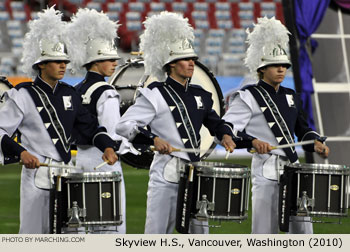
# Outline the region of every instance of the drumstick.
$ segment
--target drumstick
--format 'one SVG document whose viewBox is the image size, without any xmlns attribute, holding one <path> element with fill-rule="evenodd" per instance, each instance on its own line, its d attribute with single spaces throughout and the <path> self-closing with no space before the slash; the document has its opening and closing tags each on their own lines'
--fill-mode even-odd
<svg viewBox="0 0 350 252">
<path fill-rule="evenodd" d="M 98 165 L 93 169 L 96 170 L 100 168 L 106 164 L 108 163 L 108 161 L 104 161 L 104 162 Z"/>
<path fill-rule="evenodd" d="M 230 152 L 230 150 L 227 150 L 226 152 L 225 159 L 227 160 L 229 156 Z"/>
<path fill-rule="evenodd" d="M 306 141 L 305 141 L 289 144 L 280 145 L 276 146 L 271 146 L 272 150 L 277 149 L 281 149 L 290 147 L 306 145 L 314 143 L 315 140 L 308 140 Z M 252 149 L 248 152 L 253 153 L 255 153 L 258 152 L 254 149 Z"/>
<path fill-rule="evenodd" d="M 172 152 L 184 152 L 191 153 L 206 152 L 210 150 L 199 149 L 183 148 L 176 148 L 172 147 Z M 151 151 L 157 151 L 155 147 L 154 146 L 150 146 Z"/>
<path fill-rule="evenodd" d="M 137 52 L 133 51 L 129 53 L 132 55 L 141 55 L 144 53 L 140 51 Z"/>
<path fill-rule="evenodd" d="M 45 163 L 40 163 L 40 166 L 49 167 L 59 168 L 70 169 L 81 169 L 79 170 L 83 169 L 80 167 L 68 165 L 63 164 L 59 164 Z M 22 161 L 18 162 L 21 164 L 19 165 L 24 165 Z"/>
</svg>

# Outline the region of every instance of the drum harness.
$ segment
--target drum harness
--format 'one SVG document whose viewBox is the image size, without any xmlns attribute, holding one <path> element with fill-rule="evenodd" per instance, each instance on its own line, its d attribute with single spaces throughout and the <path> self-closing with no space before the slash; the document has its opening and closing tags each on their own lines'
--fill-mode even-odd
<svg viewBox="0 0 350 252">
<path fill-rule="evenodd" d="M 85 93 L 86 94 L 81 95 L 82 99 L 82 104 L 90 104 L 91 100 L 91 96 L 94 92 L 96 90 L 100 87 L 105 86 L 111 86 L 108 83 L 104 82 L 98 82 L 94 84 L 90 87 L 88 89 Z"/>
</svg>

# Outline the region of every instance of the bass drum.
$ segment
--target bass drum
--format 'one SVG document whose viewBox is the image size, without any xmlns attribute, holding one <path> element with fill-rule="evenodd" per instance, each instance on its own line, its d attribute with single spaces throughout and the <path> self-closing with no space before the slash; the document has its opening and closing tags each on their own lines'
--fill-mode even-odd
<svg viewBox="0 0 350 252">
<path fill-rule="evenodd" d="M 135 101 L 137 88 L 146 87 L 151 83 L 158 80 L 152 76 L 144 76 L 144 64 L 143 59 L 137 58 L 139 59 L 130 59 L 124 64 L 118 67 L 115 73 L 109 78 L 108 82 L 115 87 L 121 97 L 120 104 L 120 111 L 122 115 Z M 224 113 L 223 95 L 218 83 L 211 71 L 200 62 L 196 61 L 193 76 L 190 83 L 200 85 L 206 90 L 212 94 L 213 104 L 213 108 L 221 118 Z M 126 163 L 134 167 L 139 168 L 149 169 L 150 166 L 153 159 L 153 152 L 145 151 L 140 155 L 135 155 L 128 153 L 122 156 L 121 159 Z M 214 142 L 214 137 L 211 136 L 207 128 L 202 127 L 200 132 L 201 138 L 201 144 L 200 149 L 209 150 L 201 155 L 201 160 L 207 158 L 216 145 Z"/>
<path fill-rule="evenodd" d="M 12 88 L 13 87 L 11 83 L 5 78 L 7 77 L 1 76 L 0 77 L 0 110 L 1 108 L 4 104 L 5 102 L 3 98 L 5 92 Z"/>
</svg>

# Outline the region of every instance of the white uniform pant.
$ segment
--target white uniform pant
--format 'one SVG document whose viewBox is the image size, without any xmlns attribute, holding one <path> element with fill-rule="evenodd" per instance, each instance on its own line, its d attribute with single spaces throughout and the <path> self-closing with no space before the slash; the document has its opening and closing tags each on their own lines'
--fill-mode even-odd
<svg viewBox="0 0 350 252">
<path fill-rule="evenodd" d="M 37 169 L 26 169 L 23 165 L 22 170 L 21 178 L 20 199 L 20 227 L 19 234 L 48 234 L 50 231 L 50 219 L 49 215 L 50 203 L 50 194 L 49 190 L 45 190 L 37 188 L 34 183 L 34 174 Z"/>
<path fill-rule="evenodd" d="M 252 234 L 274 234 L 279 233 L 278 211 L 279 193 L 279 186 L 277 180 L 269 180 L 262 176 L 262 166 L 255 166 L 252 163 Z M 294 216 L 291 220 L 289 227 L 289 233 L 296 234 L 313 234 L 313 229 L 310 217 L 298 217 Z"/>
<path fill-rule="evenodd" d="M 172 234 L 174 230 L 176 222 L 176 209 L 178 189 L 178 184 L 169 184 L 165 186 L 152 187 L 154 186 L 148 188 L 147 197 L 147 208 L 145 230 L 145 234 Z M 190 222 L 189 232 L 195 234 L 208 234 L 209 232 L 208 223 L 195 220 L 196 219 L 191 219 Z"/>
</svg>

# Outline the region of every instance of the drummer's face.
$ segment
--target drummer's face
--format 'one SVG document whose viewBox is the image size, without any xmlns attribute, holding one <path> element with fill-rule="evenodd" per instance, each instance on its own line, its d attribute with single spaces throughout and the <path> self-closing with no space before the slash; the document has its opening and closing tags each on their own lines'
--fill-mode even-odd
<svg viewBox="0 0 350 252">
<path fill-rule="evenodd" d="M 170 65 L 172 69 L 171 73 L 171 77 L 175 78 L 176 79 L 181 82 L 181 81 L 192 77 L 193 75 L 195 63 L 195 61 L 193 58 L 190 58 L 186 59 L 182 59 L 170 64 Z"/>
<path fill-rule="evenodd" d="M 110 77 L 115 71 L 116 66 L 118 65 L 116 60 L 112 59 L 114 60 L 108 60 L 100 61 L 96 62 L 92 68 L 92 69 L 89 70 L 95 71 L 99 73 L 105 77 Z"/>
<path fill-rule="evenodd" d="M 263 80 L 269 84 L 273 85 L 277 85 L 281 83 L 284 79 L 286 74 L 287 68 L 287 66 L 285 65 L 279 65 L 275 64 L 277 65 L 271 65 L 259 71 L 262 71 L 264 76 L 263 79 Z"/>
<path fill-rule="evenodd" d="M 41 77 L 42 77 L 44 81 L 51 83 L 62 79 L 64 76 L 66 69 L 67 62 L 65 61 L 51 61 L 47 62 L 41 63 L 40 62 L 39 67 L 41 70 Z"/>
</svg>

